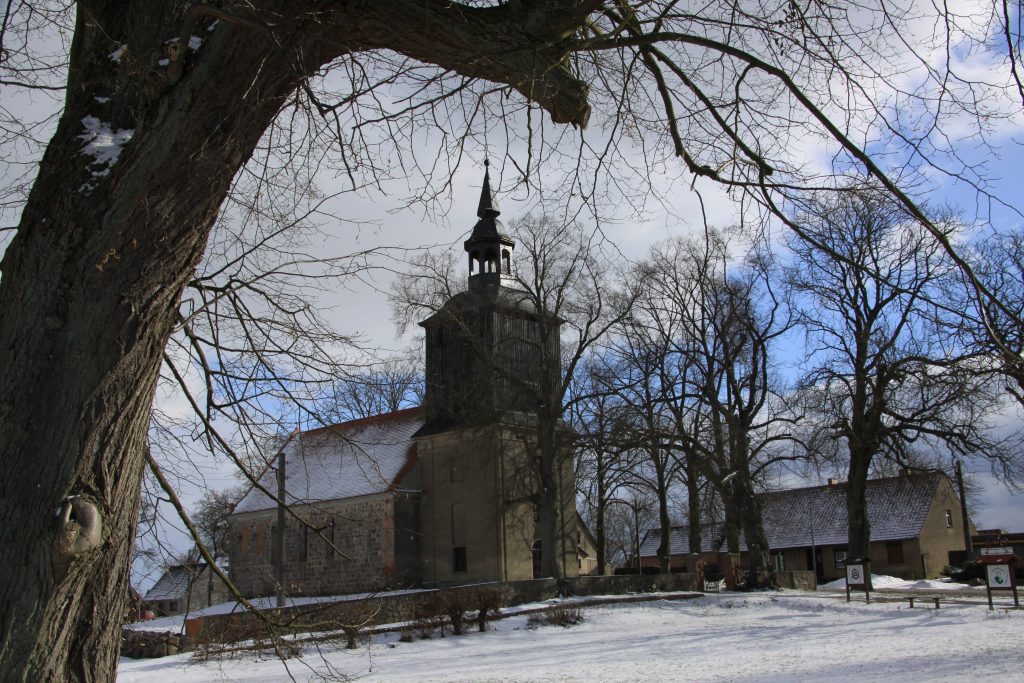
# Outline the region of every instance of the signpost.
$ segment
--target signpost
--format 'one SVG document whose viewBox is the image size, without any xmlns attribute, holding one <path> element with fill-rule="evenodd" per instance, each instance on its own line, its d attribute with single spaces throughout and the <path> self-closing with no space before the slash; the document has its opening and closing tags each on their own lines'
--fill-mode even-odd
<svg viewBox="0 0 1024 683">
<path fill-rule="evenodd" d="M 1015 575 L 1015 571 L 1018 559 L 1009 548 L 982 548 L 979 560 L 985 568 L 986 590 L 990 610 L 994 609 L 993 603 L 992 592 L 1008 590 L 1012 592 L 1015 607 L 1020 607 L 1018 591 Z"/>
<path fill-rule="evenodd" d="M 867 558 L 847 559 L 846 570 L 846 590 L 847 602 L 851 601 L 850 595 L 852 589 L 860 589 L 864 591 L 867 603 L 870 603 L 870 593 L 868 589 L 867 576 L 868 569 L 867 564 L 870 560 Z"/>
</svg>

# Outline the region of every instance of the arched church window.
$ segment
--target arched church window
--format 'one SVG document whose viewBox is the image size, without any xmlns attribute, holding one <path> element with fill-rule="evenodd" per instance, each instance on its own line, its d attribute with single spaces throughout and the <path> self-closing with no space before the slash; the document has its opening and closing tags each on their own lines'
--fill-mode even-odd
<svg viewBox="0 0 1024 683">
<path fill-rule="evenodd" d="M 505 249 L 502 252 L 502 264 L 504 273 L 511 273 L 510 258 L 510 254 L 509 250 Z"/>
</svg>

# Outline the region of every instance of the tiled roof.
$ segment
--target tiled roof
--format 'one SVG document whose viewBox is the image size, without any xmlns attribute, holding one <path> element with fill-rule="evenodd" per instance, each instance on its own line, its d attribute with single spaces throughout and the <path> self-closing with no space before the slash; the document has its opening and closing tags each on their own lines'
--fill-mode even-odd
<svg viewBox="0 0 1024 683">
<path fill-rule="evenodd" d="M 721 525 L 707 525 L 702 529 L 701 544 L 701 552 L 714 552 L 720 549 L 724 543 L 724 538 L 720 536 Z M 672 554 L 689 554 L 689 526 L 673 526 L 670 533 L 670 546 Z M 646 532 L 641 543 L 641 557 L 652 557 L 656 556 L 661 537 L 660 530 L 655 527 Z"/>
<path fill-rule="evenodd" d="M 168 600 L 182 600 L 186 596 L 193 574 L 198 575 L 206 564 L 195 567 L 185 566 L 172 566 L 167 568 L 164 573 L 152 588 L 145 594 L 144 601 L 149 602 Z"/>
<path fill-rule="evenodd" d="M 423 408 L 413 408 L 300 433 L 285 445 L 286 498 L 289 505 L 341 499 L 385 492 L 397 487 L 415 461 L 415 444 L 410 437 L 423 425 Z M 275 508 L 277 502 L 253 486 L 234 508 L 235 514 Z M 273 493 L 277 490 L 276 469 L 271 465 L 259 479 L 261 485 Z"/>
<path fill-rule="evenodd" d="M 810 546 L 812 537 L 816 545 L 846 545 L 848 538 L 848 520 L 846 508 L 846 484 L 772 492 L 758 495 L 765 530 L 771 550 Z M 944 475 L 940 473 L 911 474 L 867 481 L 866 498 L 872 541 L 904 540 L 918 537 Z M 679 526 L 672 529 L 670 539 L 673 554 L 689 553 L 688 526 Z M 651 529 L 641 545 L 641 557 L 654 556 L 660 541 L 660 530 Z M 702 552 L 714 551 L 714 541 L 718 540 L 720 530 L 716 526 L 703 529 Z"/>
</svg>

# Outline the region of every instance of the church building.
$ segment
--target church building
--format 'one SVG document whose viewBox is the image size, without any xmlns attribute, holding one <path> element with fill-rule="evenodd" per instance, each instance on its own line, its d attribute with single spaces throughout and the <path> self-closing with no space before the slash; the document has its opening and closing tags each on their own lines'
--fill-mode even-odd
<svg viewBox="0 0 1024 683">
<path fill-rule="evenodd" d="M 537 445 L 537 405 L 550 399 L 540 394 L 559 377 L 542 377 L 544 363 L 538 363 L 541 342 L 549 345 L 547 357 L 558 358 L 560 319 L 536 307 L 513 277 L 515 242 L 502 231 L 486 171 L 475 226 L 464 246 L 469 262 L 468 287 L 420 324 L 425 329 L 426 387 L 424 406 L 292 434 L 270 466 L 236 506 L 232 517 L 231 576 L 246 596 L 273 594 L 280 575 L 289 595 L 318 595 L 539 578 L 551 562 L 563 577 L 594 571 L 592 540 L 576 513 L 574 477 L 567 428 L 561 427 L 561 452 L 555 467 L 554 544 L 550 549 L 542 544 Z M 285 509 L 282 559 L 274 550 L 278 526 L 278 471 L 283 462 Z"/>
</svg>

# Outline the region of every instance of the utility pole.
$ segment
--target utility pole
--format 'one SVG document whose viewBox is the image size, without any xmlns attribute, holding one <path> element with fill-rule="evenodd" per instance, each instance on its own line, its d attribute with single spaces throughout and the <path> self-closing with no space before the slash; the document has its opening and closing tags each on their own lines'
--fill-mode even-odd
<svg viewBox="0 0 1024 683">
<path fill-rule="evenodd" d="M 274 558 L 276 559 L 275 578 L 277 584 L 276 599 L 277 608 L 283 608 L 285 604 L 285 531 L 286 497 L 285 479 L 285 453 L 283 448 L 278 454 L 277 481 L 277 526 L 274 541 Z"/>
<path fill-rule="evenodd" d="M 962 522 L 966 556 L 966 561 L 972 561 L 974 557 L 973 545 L 971 535 L 967 509 L 961 461 L 958 458 L 955 462 L 955 472 L 957 483 L 960 503 Z"/>
</svg>

